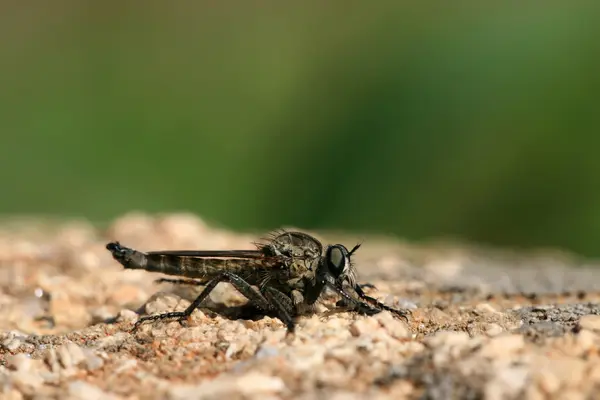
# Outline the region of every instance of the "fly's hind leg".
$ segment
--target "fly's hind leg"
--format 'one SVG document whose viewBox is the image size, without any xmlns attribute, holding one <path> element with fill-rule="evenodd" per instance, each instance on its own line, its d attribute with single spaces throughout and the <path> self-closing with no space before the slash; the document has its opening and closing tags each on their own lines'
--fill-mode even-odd
<svg viewBox="0 0 600 400">
<path fill-rule="evenodd" d="M 273 305 L 257 290 L 239 276 L 228 272 L 222 272 L 220 275 L 206 283 L 204 290 L 198 296 L 184 311 L 178 312 L 171 312 L 143 317 L 138 320 L 133 327 L 132 332 L 136 330 L 141 324 L 147 321 L 152 321 L 176 318 L 181 322 L 188 318 L 193 312 L 208 296 L 213 289 L 221 282 L 229 282 L 242 294 L 251 302 L 262 310 L 266 312 L 273 309 Z M 192 281 L 183 280 L 187 283 Z"/>
<path fill-rule="evenodd" d="M 295 322 L 293 316 L 295 314 L 293 301 L 286 295 L 280 291 L 272 287 L 267 286 L 263 290 L 265 296 L 271 304 L 274 310 L 277 314 L 280 320 L 285 323 L 289 334 L 293 333 L 295 329 Z"/>
<path fill-rule="evenodd" d="M 177 279 L 163 278 L 159 278 L 161 279 L 156 279 L 154 282 L 158 284 L 161 283 L 181 284 L 190 285 L 202 286 L 206 284 L 206 282 L 189 279 Z"/>
</svg>

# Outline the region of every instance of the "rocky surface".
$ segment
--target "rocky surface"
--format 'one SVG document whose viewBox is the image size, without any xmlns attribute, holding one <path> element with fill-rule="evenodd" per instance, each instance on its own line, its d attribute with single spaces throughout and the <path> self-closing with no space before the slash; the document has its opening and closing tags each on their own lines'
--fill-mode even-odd
<svg viewBox="0 0 600 400">
<path fill-rule="evenodd" d="M 140 250 L 249 248 L 258 235 L 232 233 L 210 227 L 194 216 L 182 214 L 159 216 L 128 214 L 101 231 L 84 222 L 45 225 L 34 220 L 2 223 L 0 229 L 0 397 L 6 399 L 218 399 L 291 398 L 307 399 L 468 398 L 508 399 L 593 398 L 600 390 L 600 268 L 557 253 L 526 255 L 439 246 L 418 248 L 385 238 L 335 237 L 350 246 L 357 240 L 365 240 L 355 259 L 361 281 L 374 284 L 368 293 L 391 306 L 409 308 L 414 312 L 408 324 L 385 311 L 370 318 L 345 312 L 319 314 L 301 318 L 295 336 L 286 338 L 285 326 L 277 319 L 257 316 L 240 318 L 246 300 L 227 284 L 219 285 L 204 308 L 195 311 L 185 327 L 175 321 L 144 324 L 134 334 L 129 331 L 140 314 L 185 309 L 199 289 L 153 283 L 161 275 L 123 269 L 104 248 L 107 241 L 115 239 Z"/>
</svg>

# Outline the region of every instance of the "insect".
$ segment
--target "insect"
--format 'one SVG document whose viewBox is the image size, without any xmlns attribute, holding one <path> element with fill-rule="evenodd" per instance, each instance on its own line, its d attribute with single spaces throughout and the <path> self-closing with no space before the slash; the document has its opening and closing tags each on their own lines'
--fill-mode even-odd
<svg viewBox="0 0 600 400">
<path fill-rule="evenodd" d="M 356 271 L 351 261 L 352 256 L 361 245 L 356 245 L 350 251 L 343 244 L 335 244 L 324 247 L 316 238 L 303 232 L 282 230 L 271 234 L 269 238 L 257 244 L 255 250 L 188 250 L 143 252 L 123 246 L 118 242 L 110 242 L 106 246 L 114 258 L 127 269 L 142 269 L 191 279 L 174 279 L 162 278 L 157 281 L 179 284 L 204 285 L 204 289 L 185 311 L 166 313 L 141 317 L 135 324 L 133 330 L 146 321 L 176 318 L 181 322 L 189 317 L 220 282 L 229 282 L 252 303 L 263 311 L 274 313 L 287 327 L 289 333 L 294 332 L 296 317 L 312 307 L 322 296 L 327 289 L 334 291 L 350 309 L 362 314 L 372 315 L 386 309 L 407 320 L 408 311 L 394 309 L 365 294 L 360 285 L 356 283 Z M 348 290 L 355 291 L 353 296 Z"/>
</svg>

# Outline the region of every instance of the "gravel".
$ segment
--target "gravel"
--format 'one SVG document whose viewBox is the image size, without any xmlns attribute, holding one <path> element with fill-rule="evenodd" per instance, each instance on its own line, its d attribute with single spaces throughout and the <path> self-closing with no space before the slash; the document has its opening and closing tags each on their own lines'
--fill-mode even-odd
<svg viewBox="0 0 600 400">
<path fill-rule="evenodd" d="M 38 398 L 75 399 L 212 399 L 297 398 L 301 399 L 474 398 L 505 399 L 592 398 L 600 389 L 600 269 L 591 262 L 555 253 L 524 254 L 455 246 L 415 246 L 386 238 L 350 238 L 325 232 L 320 237 L 350 244 L 358 239 L 365 241 L 355 258 L 361 281 L 375 285 L 364 290 L 390 306 L 409 308 L 414 312 L 408 323 L 385 311 L 369 318 L 346 312 L 326 313 L 324 307 L 315 315 L 300 318 L 295 336 L 286 337 L 286 328 L 279 320 L 250 312 L 243 297 L 227 284 L 221 284 L 204 307 L 195 311 L 185 327 L 177 322 L 147 323 L 131 334 L 131 326 L 141 314 L 185 309 L 200 289 L 153 283 L 160 276 L 143 271 L 126 271 L 112 259 L 104 247 L 108 240 L 118 240 L 128 246 L 145 250 L 193 248 L 220 249 L 248 248 L 261 235 L 235 233 L 210 227 L 196 216 L 185 214 L 153 215 L 131 213 L 116 220 L 104 231 L 84 221 L 45 223 L 32 218 L 22 221 L 6 221 L 0 225 L 0 397 L 8 399 Z M 333 296 L 325 301 L 330 307 L 338 300 Z"/>
</svg>

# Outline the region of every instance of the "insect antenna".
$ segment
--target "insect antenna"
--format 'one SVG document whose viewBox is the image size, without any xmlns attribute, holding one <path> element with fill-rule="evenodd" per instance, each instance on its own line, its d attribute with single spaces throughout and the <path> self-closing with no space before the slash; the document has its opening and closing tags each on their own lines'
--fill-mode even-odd
<svg viewBox="0 0 600 400">
<path fill-rule="evenodd" d="M 351 256 L 352 256 L 353 253 L 361 247 L 362 243 L 362 242 L 357 244 L 349 251 L 348 255 Z"/>
</svg>

